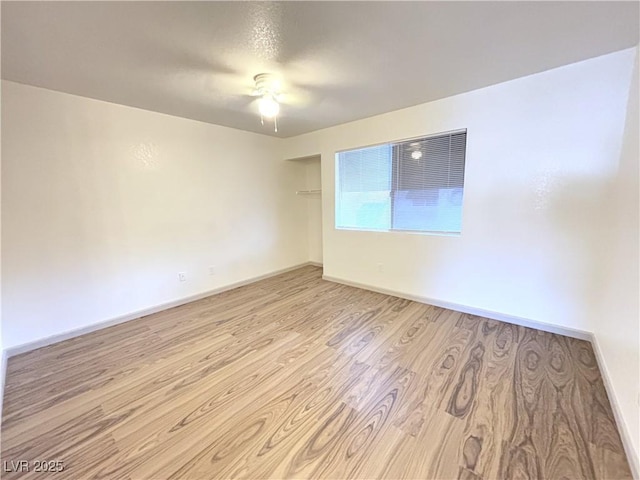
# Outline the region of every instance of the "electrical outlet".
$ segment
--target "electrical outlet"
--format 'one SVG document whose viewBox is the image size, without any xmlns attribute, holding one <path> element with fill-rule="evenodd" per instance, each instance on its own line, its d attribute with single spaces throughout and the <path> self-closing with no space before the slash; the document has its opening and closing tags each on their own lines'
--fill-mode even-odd
<svg viewBox="0 0 640 480">
<path fill-rule="evenodd" d="M 378 272 L 383 272 L 384 270 L 383 264 L 378 262 L 377 267 Z"/>
<path fill-rule="evenodd" d="M 186 273 L 184 272 L 179 272 L 178 275 L 178 280 L 181 282 L 185 282 L 186 280 Z"/>
<path fill-rule="evenodd" d="M 210 276 L 214 276 L 216 273 L 216 269 L 215 265 L 211 265 L 210 267 L 209 265 L 209 274 Z"/>
</svg>

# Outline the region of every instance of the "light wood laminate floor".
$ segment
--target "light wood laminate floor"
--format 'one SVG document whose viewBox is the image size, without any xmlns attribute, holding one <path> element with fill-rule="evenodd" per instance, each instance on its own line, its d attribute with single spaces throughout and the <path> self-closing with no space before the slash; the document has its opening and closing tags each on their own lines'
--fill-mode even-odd
<svg viewBox="0 0 640 480">
<path fill-rule="evenodd" d="M 390 479 L 631 478 L 620 440 L 590 343 L 451 311 L 321 280 L 321 268 L 305 267 L 260 282 L 11 358 L 8 367 L 2 424 L 2 457 L 5 470 L 19 460 L 30 461 L 30 473 L 5 472 L 3 478 L 203 479 L 224 478 L 385 478 Z M 63 461 L 63 472 L 46 474 L 33 471 L 35 460 Z"/>
</svg>

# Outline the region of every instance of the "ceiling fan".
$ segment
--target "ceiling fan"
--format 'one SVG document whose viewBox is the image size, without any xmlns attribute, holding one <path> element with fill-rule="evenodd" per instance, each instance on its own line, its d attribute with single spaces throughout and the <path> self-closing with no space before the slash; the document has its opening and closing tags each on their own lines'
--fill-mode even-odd
<svg viewBox="0 0 640 480">
<path fill-rule="evenodd" d="M 280 110 L 279 100 L 281 96 L 280 87 L 281 89 L 280 81 L 274 74 L 266 73 L 261 73 L 254 76 L 254 80 L 255 86 L 251 96 L 259 97 L 258 106 L 262 125 L 264 125 L 264 118 L 273 119 L 275 132 L 278 132 L 277 123 L 277 116 Z"/>
</svg>

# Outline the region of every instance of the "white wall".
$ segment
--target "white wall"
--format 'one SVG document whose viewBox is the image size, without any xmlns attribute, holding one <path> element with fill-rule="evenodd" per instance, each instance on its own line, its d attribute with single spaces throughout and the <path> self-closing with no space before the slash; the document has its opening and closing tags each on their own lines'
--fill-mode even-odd
<svg viewBox="0 0 640 480">
<path fill-rule="evenodd" d="M 328 276 L 384 289 L 584 331 L 591 331 L 589 308 L 599 285 L 595 276 L 602 205 L 608 183 L 616 174 L 634 54 L 631 49 L 433 102 L 287 139 L 284 145 L 285 159 L 322 153 L 324 274 Z M 462 128 L 468 128 L 467 157 L 462 236 L 441 236 L 399 233 L 379 233 L 335 230 L 335 151 Z M 378 272 L 377 263 L 383 263 L 383 272 Z"/>
<path fill-rule="evenodd" d="M 8 82 L 2 82 L 2 224 L 2 312 L 3 348 L 12 347 L 100 322 L 307 261 L 306 203 L 293 201 L 303 168 L 281 159 L 279 139 Z M 183 283 L 177 281 L 177 272 L 186 272 L 188 280 Z M 215 265 L 215 276 L 209 276 L 209 265 Z"/>
<path fill-rule="evenodd" d="M 639 94 L 640 84 L 637 55 L 628 106 L 622 152 L 616 176 L 610 186 L 607 206 L 608 220 L 603 229 L 606 235 L 601 245 L 600 258 L 603 263 L 602 290 L 596 298 L 602 301 L 594 323 L 594 331 L 604 364 L 614 398 L 625 423 L 628 427 L 628 433 L 635 451 L 635 471 L 640 472 L 638 461 L 640 454 L 640 306 L 639 254 L 640 238 L 640 201 L 639 186 L 640 170 L 639 133 L 640 129 L 639 114 Z"/>
<path fill-rule="evenodd" d="M 4 343 L 2 330 L 2 272 L 1 264 L 2 262 L 1 248 L 2 242 L 2 235 L 1 206 L 0 209 L 0 415 L 1 417 L 3 402 L 6 370 L 7 358 L 6 352 L 3 348 Z M 2 174 L 1 161 L 2 157 L 1 148 L 0 149 L 0 203 L 1 205 L 2 191 Z M 2 120 L 0 114 L 0 147 L 2 144 Z M 2 96 L 2 86 L 0 82 L 0 106 L 2 102 L 1 98 Z M 0 7 L 0 24 L 1 22 L 1 9 Z"/>
</svg>

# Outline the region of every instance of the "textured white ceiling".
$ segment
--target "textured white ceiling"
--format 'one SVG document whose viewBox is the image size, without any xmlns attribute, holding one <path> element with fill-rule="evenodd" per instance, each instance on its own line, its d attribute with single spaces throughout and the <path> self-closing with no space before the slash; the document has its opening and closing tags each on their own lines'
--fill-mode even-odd
<svg viewBox="0 0 640 480">
<path fill-rule="evenodd" d="M 2 7 L 2 75 L 5 79 L 198 120 L 273 135 L 272 126 L 260 126 L 255 99 L 250 96 L 254 74 L 273 71 L 283 78 L 284 93 L 278 136 L 287 137 L 464 92 L 636 45 L 639 37 L 639 2 L 208 2 L 2 2 Z"/>
</svg>

